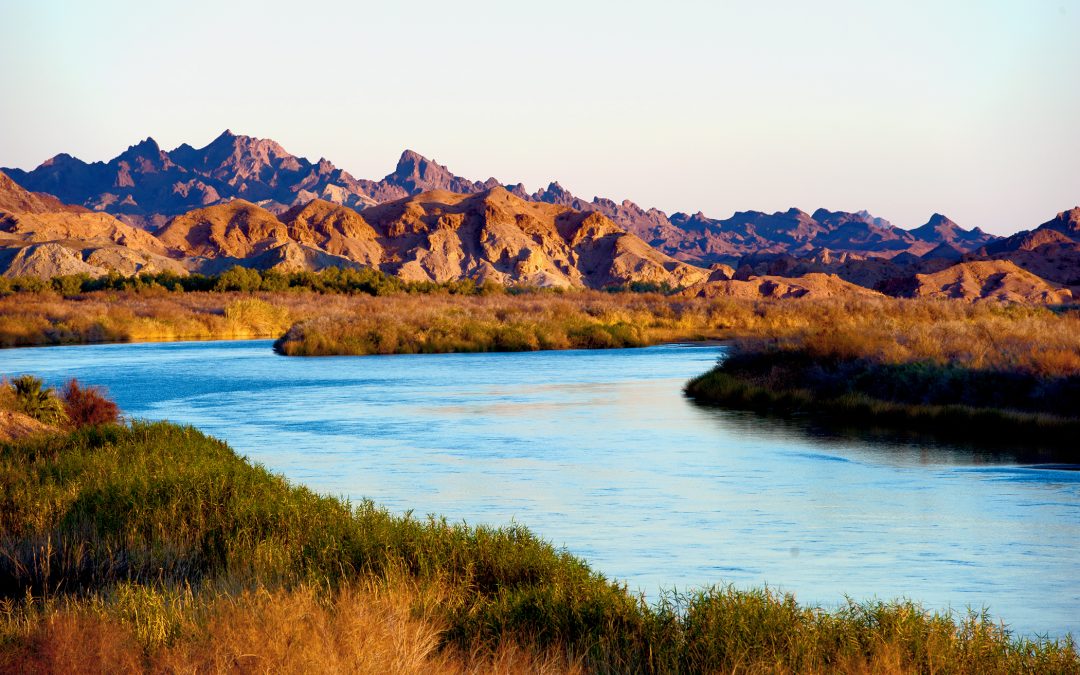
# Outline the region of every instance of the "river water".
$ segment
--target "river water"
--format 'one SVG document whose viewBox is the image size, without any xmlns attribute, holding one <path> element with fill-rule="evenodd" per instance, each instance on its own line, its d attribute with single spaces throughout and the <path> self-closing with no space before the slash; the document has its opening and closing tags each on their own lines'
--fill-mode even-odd
<svg viewBox="0 0 1080 675">
<path fill-rule="evenodd" d="M 683 590 L 713 583 L 771 587 L 793 592 L 801 602 L 834 606 L 845 600 L 911 598 L 934 610 L 985 608 L 1020 634 L 1080 635 L 1080 467 L 1045 461 L 1018 448 L 999 448 L 992 453 L 916 441 L 827 435 L 800 423 L 696 406 L 681 394 L 682 383 L 712 366 L 724 347 L 666 346 L 632 350 L 292 359 L 272 354 L 269 340 L 130 344 L 0 350 L 0 374 L 36 373 L 55 385 L 70 377 L 106 386 L 128 416 L 189 423 L 227 441 L 242 454 L 318 491 L 357 500 L 367 497 L 397 512 L 429 513 L 472 524 L 521 523 L 551 542 L 585 558 L 596 569 L 655 599 L 661 588 Z"/>
</svg>

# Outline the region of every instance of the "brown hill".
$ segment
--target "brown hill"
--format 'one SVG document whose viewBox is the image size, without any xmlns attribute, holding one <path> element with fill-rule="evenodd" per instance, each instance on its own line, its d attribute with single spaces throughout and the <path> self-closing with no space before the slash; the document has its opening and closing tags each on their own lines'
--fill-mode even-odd
<svg viewBox="0 0 1080 675">
<path fill-rule="evenodd" d="M 180 262 L 167 259 L 165 247 L 151 234 L 123 223 L 108 214 L 91 212 L 61 204 L 53 198 L 27 192 L 0 173 L 0 199 L 5 207 L 0 212 L 0 272 L 6 276 L 26 275 L 44 277 L 83 273 L 97 276 L 114 269 L 127 275 L 143 271 L 185 271 Z"/>
<path fill-rule="evenodd" d="M 262 253 L 274 246 L 289 241 L 288 228 L 272 213 L 241 198 L 227 203 L 196 209 L 174 218 L 155 233 L 160 242 L 177 254 L 194 257 L 240 259 Z"/>
<path fill-rule="evenodd" d="M 962 262 L 932 274 L 918 274 L 909 279 L 894 281 L 886 291 L 904 297 L 939 298 L 957 299 L 969 301 L 988 300 L 1029 303 L 1057 304 L 1071 301 L 1073 295 L 1068 289 L 1060 288 L 1006 260 Z"/>
<path fill-rule="evenodd" d="M 597 287 L 638 282 L 684 286 L 705 278 L 709 272 L 666 257 L 599 214 L 577 212 L 565 207 L 526 201 L 499 187 L 477 194 L 431 191 L 367 209 L 362 213 L 318 199 L 278 215 L 244 200 L 202 208 L 174 218 L 155 234 L 174 255 L 198 259 L 194 264 L 202 271 L 219 270 L 224 265 L 318 269 L 328 266 L 374 266 L 408 280 L 441 282 L 465 278 L 503 283 Z"/>
<path fill-rule="evenodd" d="M 809 273 L 798 277 L 756 276 L 744 279 L 715 280 L 697 284 L 683 291 L 682 295 L 707 298 L 726 297 L 753 299 L 763 298 L 786 299 L 816 299 L 840 297 L 854 297 L 881 296 L 877 292 L 845 281 L 836 276 L 818 273 Z"/>
<path fill-rule="evenodd" d="M 473 195 L 434 191 L 365 210 L 362 217 L 378 232 L 387 256 L 383 269 L 408 279 L 443 281 L 462 277 L 490 280 L 502 283 L 596 287 L 644 282 L 681 286 L 701 280 L 709 273 L 663 255 L 600 214 L 577 212 L 567 207 L 526 201 L 499 187 Z"/>
<path fill-rule="evenodd" d="M 235 265 L 259 269 L 314 270 L 336 267 L 378 266 L 383 255 L 374 231 L 356 211 L 317 199 L 278 216 L 261 207 L 240 199 L 227 203 L 203 208 L 176 217 L 156 232 L 158 239 L 176 255 L 191 259 L 189 266 L 205 273 L 216 273 Z"/>
<path fill-rule="evenodd" d="M 304 205 L 295 207 L 278 217 L 287 225 L 290 238 L 302 244 L 323 250 L 333 255 L 344 257 L 364 265 L 377 266 L 382 262 L 383 254 L 382 246 L 377 242 L 378 234 L 361 215 L 352 209 L 322 200 L 313 200 Z"/>
<path fill-rule="evenodd" d="M 0 211 L 14 213 L 85 212 L 83 208 L 65 205 L 60 200 L 53 196 L 45 193 L 34 193 L 27 191 L 5 174 L 0 171 Z"/>
</svg>

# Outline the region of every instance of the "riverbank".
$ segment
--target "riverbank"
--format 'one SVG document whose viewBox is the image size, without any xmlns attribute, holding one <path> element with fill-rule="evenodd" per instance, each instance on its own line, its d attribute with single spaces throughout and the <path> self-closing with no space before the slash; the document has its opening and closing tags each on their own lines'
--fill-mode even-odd
<svg viewBox="0 0 1080 675">
<path fill-rule="evenodd" d="M 227 668 L 325 670 L 380 667 L 406 672 L 458 672 L 503 668 L 534 672 L 687 672 L 767 669 L 788 672 L 909 672 L 1080 672 L 1080 663 L 1073 643 L 1016 638 L 984 616 L 950 617 L 931 615 L 912 603 L 853 602 L 832 612 L 799 605 L 793 597 L 764 590 L 741 591 L 726 587 L 666 596 L 651 606 L 519 526 L 495 529 L 395 516 L 368 502 L 352 505 L 295 486 L 236 455 L 229 447 L 186 426 L 134 423 L 129 426 L 102 426 L 0 444 L 0 551 L 0 635 L 2 671 L 17 671 L 31 664 L 58 671 L 75 660 L 88 670 Z M 290 649 L 278 648 L 287 635 Z"/>
<path fill-rule="evenodd" d="M 1080 325 L 1075 316 L 1023 311 L 1005 306 L 996 311 L 972 316 L 868 315 L 858 313 L 771 339 L 743 339 L 735 342 L 729 355 L 711 371 L 688 382 L 685 392 L 698 402 L 783 415 L 810 414 L 824 424 L 835 426 L 879 426 L 931 433 L 961 440 L 1009 440 L 1056 445 L 1072 443 L 1080 429 Z"/>
<path fill-rule="evenodd" d="M 276 350 L 283 355 L 304 356 L 547 350 L 556 349 L 635 347 L 672 342 L 698 342 L 744 338 L 797 339 L 825 326 L 856 340 L 861 325 L 878 321 L 904 331 L 913 326 L 979 324 L 995 329 L 1002 326 L 1041 353 L 1038 330 L 1077 323 L 1074 310 L 1056 315 L 1044 307 L 866 297 L 808 299 L 686 298 L 672 293 L 509 288 L 463 282 L 407 283 L 367 270 L 333 270 L 289 275 L 236 268 L 216 277 L 162 275 L 127 278 L 58 278 L 48 282 L 26 279 L 0 290 L 0 347 L 142 341 L 277 338 Z M 1061 359 L 1080 357 L 1057 350 Z"/>
</svg>

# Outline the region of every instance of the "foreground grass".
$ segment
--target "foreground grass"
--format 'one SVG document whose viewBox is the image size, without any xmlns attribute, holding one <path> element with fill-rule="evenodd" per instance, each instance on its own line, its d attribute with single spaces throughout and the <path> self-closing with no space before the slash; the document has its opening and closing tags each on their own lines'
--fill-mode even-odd
<svg viewBox="0 0 1080 675">
<path fill-rule="evenodd" d="M 0 671 L 126 670 L 464 672 L 468 670 L 630 672 L 938 672 L 947 673 L 1080 672 L 1074 643 L 1016 638 L 984 616 L 951 617 L 927 613 L 912 603 L 853 603 L 832 612 L 801 606 L 789 595 L 718 587 L 688 594 L 669 594 L 653 607 L 520 527 L 492 529 L 395 516 L 367 502 L 354 505 L 315 494 L 244 460 L 225 445 L 190 428 L 161 423 L 106 426 L 0 444 Z"/>
<path fill-rule="evenodd" d="M 740 339 L 717 368 L 687 383 L 686 392 L 700 402 L 783 414 L 813 413 L 817 419 L 837 425 L 875 425 L 931 432 L 965 440 L 988 439 L 1073 444 L 1080 425 L 1080 322 L 1074 314 L 1011 306 L 990 307 L 974 312 L 939 303 L 899 304 L 897 312 L 860 312 L 825 318 L 821 323 L 768 338 Z"/>
</svg>

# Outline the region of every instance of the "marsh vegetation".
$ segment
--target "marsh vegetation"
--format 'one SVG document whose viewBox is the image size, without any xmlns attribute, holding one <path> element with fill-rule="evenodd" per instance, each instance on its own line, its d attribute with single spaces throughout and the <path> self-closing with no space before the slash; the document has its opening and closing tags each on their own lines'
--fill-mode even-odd
<svg viewBox="0 0 1080 675">
<path fill-rule="evenodd" d="M 837 312 L 823 306 L 820 322 L 791 331 L 735 340 L 729 353 L 715 369 L 687 384 L 686 392 L 700 402 L 781 413 L 813 412 L 838 424 L 875 424 L 933 431 L 967 439 L 1008 436 L 1032 441 L 1069 441 L 1080 428 L 1080 320 L 1073 311 L 1059 312 L 1015 305 L 969 305 L 945 302 L 898 302 Z"/>
<path fill-rule="evenodd" d="M 0 670 L 47 670 L 297 670 L 388 669 L 400 672 L 462 672 L 497 669 L 525 672 L 1018 672 L 1080 672 L 1080 662 L 1073 642 L 1018 638 L 983 614 L 937 615 L 909 602 L 854 602 L 829 610 L 800 605 L 792 596 L 766 589 L 742 590 L 724 586 L 664 595 L 651 604 L 520 526 L 493 528 L 395 515 L 369 502 L 353 503 L 318 495 L 243 459 L 223 443 L 190 428 L 163 423 L 102 423 L 37 434 L 0 447 Z"/>
</svg>

